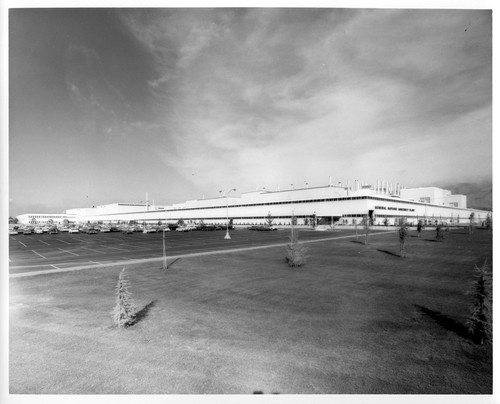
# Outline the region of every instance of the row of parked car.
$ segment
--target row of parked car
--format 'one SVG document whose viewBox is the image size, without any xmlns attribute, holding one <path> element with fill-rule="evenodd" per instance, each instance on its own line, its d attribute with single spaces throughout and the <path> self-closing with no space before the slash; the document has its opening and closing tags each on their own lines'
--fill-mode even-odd
<svg viewBox="0 0 500 404">
<path fill-rule="evenodd" d="M 151 225 L 133 225 L 129 224 L 111 225 L 100 225 L 94 224 L 67 226 L 28 226 L 30 225 L 15 226 L 9 225 L 9 235 L 23 234 L 27 235 L 34 234 L 57 234 L 61 232 L 76 233 L 92 234 L 112 232 L 121 232 L 124 234 L 131 234 L 136 232 L 147 233 L 152 233 L 166 231 L 171 231 L 186 232 L 198 230 L 205 231 L 225 230 L 227 226 L 218 224 L 187 224 L 181 225 L 173 224 Z M 277 230 L 275 226 L 261 225 L 259 226 L 252 226 L 248 227 L 249 230 L 268 231 Z M 234 230 L 234 226 L 230 224 L 229 229 Z"/>
<path fill-rule="evenodd" d="M 119 229 L 117 231 L 121 231 L 124 234 L 131 234 L 136 232 L 149 233 L 153 233 L 165 231 L 166 232 L 171 231 L 170 225 L 165 224 L 163 225 L 120 225 L 112 227 L 112 231 L 116 231 L 115 229 Z"/>
<path fill-rule="evenodd" d="M 87 225 L 81 226 L 77 229 L 80 233 L 91 234 L 103 233 L 112 232 L 121 232 L 124 234 L 130 234 L 138 232 L 143 233 L 153 233 L 165 231 L 170 231 L 169 225 L 137 225 L 122 224 L 118 225 Z"/>
<path fill-rule="evenodd" d="M 131 234 L 136 232 L 147 233 L 151 233 L 174 230 L 180 228 L 183 232 L 185 227 L 179 227 L 176 225 L 171 224 L 157 225 L 131 225 L 127 224 L 113 225 L 107 225 L 87 224 L 85 225 L 61 226 L 54 225 L 48 226 L 16 225 L 9 225 L 9 235 L 15 235 L 22 234 L 26 235 L 37 234 L 57 234 L 62 232 L 92 234 L 114 232 L 121 232 L 125 234 Z"/>
<path fill-rule="evenodd" d="M 50 226 L 34 226 L 25 225 L 21 226 L 9 226 L 9 235 L 15 235 L 22 234 L 26 235 L 37 234 L 57 234 L 62 232 L 73 233 L 79 233 L 92 234 L 112 232 L 142 232 L 146 233 L 153 232 L 162 231 L 161 226 L 136 226 L 122 225 L 118 226 L 98 225 L 87 225 L 65 226 L 58 226 L 54 225 Z M 167 225 L 166 231 L 170 231 Z"/>
<path fill-rule="evenodd" d="M 276 231 L 277 229 L 277 227 L 270 225 L 259 225 L 257 226 L 252 226 L 248 227 L 248 230 L 265 231 Z"/>
<path fill-rule="evenodd" d="M 47 233 L 48 234 L 56 234 L 62 231 L 68 231 L 65 229 L 58 229 L 57 226 L 42 226 L 44 227 L 36 226 L 38 227 L 32 226 L 14 226 L 9 228 L 9 235 L 15 235 L 22 234 L 26 235 Z"/>
<path fill-rule="evenodd" d="M 206 231 L 225 230 L 228 226 L 231 230 L 235 229 L 233 225 L 226 226 L 207 224 L 189 224 L 187 225 L 182 225 L 177 227 L 175 231 L 183 232 L 199 230 L 204 231 Z"/>
</svg>

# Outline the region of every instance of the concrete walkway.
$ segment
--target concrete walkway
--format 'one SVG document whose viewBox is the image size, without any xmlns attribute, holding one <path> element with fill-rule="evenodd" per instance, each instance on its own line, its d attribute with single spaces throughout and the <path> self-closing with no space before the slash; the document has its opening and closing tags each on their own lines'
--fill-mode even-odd
<svg viewBox="0 0 500 404">
<path fill-rule="evenodd" d="M 56 268 L 47 270 L 33 271 L 21 273 L 10 274 L 8 278 L 16 278 L 58 273 L 75 271 L 95 268 L 121 266 L 137 264 L 143 263 L 160 262 L 164 261 L 164 257 L 153 257 L 155 258 L 150 258 L 134 260 L 129 260 L 103 264 L 95 264 L 71 267 L 67 268 Z M 170 256 L 166 256 L 167 262 L 181 258 L 195 257 L 202 256 L 220 254 L 225 254 L 238 252 L 256 250 L 269 248 L 282 247 L 286 246 L 287 243 L 272 244 L 261 246 L 245 247 L 205 252 L 193 253 Z M 340 236 L 333 236 L 312 240 L 300 241 L 301 244 L 305 244 L 329 241 L 340 239 L 360 237 L 365 237 L 361 232 L 358 236 L 354 235 Z M 370 232 L 370 237 L 372 236 L 391 233 L 388 231 Z"/>
</svg>

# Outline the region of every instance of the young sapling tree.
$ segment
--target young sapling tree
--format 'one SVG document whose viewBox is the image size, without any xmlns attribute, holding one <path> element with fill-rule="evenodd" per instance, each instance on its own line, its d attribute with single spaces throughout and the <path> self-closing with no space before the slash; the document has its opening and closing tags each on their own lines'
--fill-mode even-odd
<svg viewBox="0 0 500 404">
<path fill-rule="evenodd" d="M 485 225 L 488 230 L 491 230 L 492 228 L 492 220 L 491 213 L 489 212 L 486 217 L 485 221 Z"/>
<path fill-rule="evenodd" d="M 466 293 L 473 296 L 470 314 L 467 324 L 469 333 L 474 341 L 482 345 L 491 343 L 492 339 L 492 281 L 491 274 L 488 269 L 486 260 L 480 268 L 475 264 L 475 269 L 477 273 L 476 280 L 471 284 L 471 290 Z"/>
<path fill-rule="evenodd" d="M 442 224 L 438 224 L 436 227 L 436 241 L 438 241 L 440 242 L 444 240 L 444 235 L 443 226 Z"/>
<path fill-rule="evenodd" d="M 417 237 L 420 237 L 421 233 L 424 228 L 424 223 L 422 219 L 419 219 L 417 225 Z"/>
<path fill-rule="evenodd" d="M 472 212 L 469 217 L 469 235 L 473 234 L 474 215 L 474 212 Z"/>
<path fill-rule="evenodd" d="M 120 328 L 124 328 L 133 324 L 135 319 L 137 309 L 132 299 L 131 294 L 128 289 L 129 284 L 124 267 L 120 273 L 116 289 L 116 304 L 113 313 L 113 319 L 116 326 Z"/>
<path fill-rule="evenodd" d="M 365 245 L 368 245 L 368 241 L 370 230 L 370 220 L 367 214 L 363 219 L 363 225 L 365 236 Z"/>
<path fill-rule="evenodd" d="M 291 227 L 290 243 L 287 244 L 286 249 L 286 261 L 289 267 L 300 267 L 305 265 L 307 257 L 307 248 L 298 241 L 298 231 L 294 227 L 295 222 L 296 224 L 295 216 L 292 214 Z"/>
<path fill-rule="evenodd" d="M 406 241 L 408 234 L 408 227 L 406 221 L 407 220 L 401 220 L 399 226 L 398 233 L 400 244 L 400 255 L 401 259 L 406 257 Z"/>
<path fill-rule="evenodd" d="M 273 223 L 273 219 L 270 212 L 269 212 L 266 218 L 266 224 L 268 227 L 272 227 Z"/>
</svg>

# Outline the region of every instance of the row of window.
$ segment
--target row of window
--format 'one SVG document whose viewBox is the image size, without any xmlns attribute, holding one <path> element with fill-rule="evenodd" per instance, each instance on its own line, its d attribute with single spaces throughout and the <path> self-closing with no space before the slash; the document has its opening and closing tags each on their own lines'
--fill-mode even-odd
<svg viewBox="0 0 500 404">
<path fill-rule="evenodd" d="M 307 203 L 332 202 L 338 201 L 361 200 L 365 200 L 367 199 L 384 201 L 389 202 L 396 202 L 399 204 L 407 204 L 414 205 L 420 203 L 413 201 L 396 200 L 383 197 L 373 196 L 355 196 L 351 197 L 345 197 L 329 198 L 305 200 L 270 202 L 264 202 L 247 204 L 229 205 L 232 208 L 239 208 L 263 206 L 282 205 L 289 205 Z M 226 208 L 226 205 L 219 205 L 221 206 L 197 207 L 183 208 L 169 209 L 165 209 L 165 212 L 173 212 L 201 210 L 205 210 Z M 380 206 L 375 206 L 375 209 L 397 210 L 414 212 L 416 209 L 394 208 L 387 208 Z M 138 211 L 134 212 L 126 212 L 126 214 L 135 214 L 154 213 L 155 211 Z M 119 212 L 115 213 L 109 213 L 105 216 L 114 215 L 123 215 L 125 212 Z M 132 204 L 128 204 L 130 206 L 135 206 Z M 122 205 L 128 205 L 126 204 L 119 204 Z M 454 208 L 450 206 L 450 208 Z"/>
<path fill-rule="evenodd" d="M 367 199 L 367 196 L 360 196 L 356 197 L 349 197 L 333 198 L 329 198 L 306 200 L 285 201 L 271 202 L 265 202 L 246 204 L 233 205 L 232 203 L 229 207 L 234 208 L 244 207 L 265 206 L 288 204 L 312 203 L 325 202 L 339 201 L 348 200 L 356 200 Z M 200 210 L 213 209 L 226 208 L 226 205 L 219 205 L 221 206 L 200 207 L 169 209 L 166 211 L 173 212 L 180 210 Z"/>
<path fill-rule="evenodd" d="M 391 202 L 395 202 L 399 204 L 411 204 L 409 205 L 422 204 L 419 202 L 414 201 L 396 200 L 393 198 L 389 198 L 377 196 L 368 196 L 363 196 L 343 197 L 318 199 L 304 200 L 286 201 L 272 202 L 264 202 L 248 204 L 230 205 L 228 207 L 234 208 L 245 207 L 262 206 L 266 206 L 286 204 L 316 203 L 321 202 L 347 201 L 350 200 L 362 200 L 369 199 L 381 201 Z M 202 210 L 211 209 L 226 208 L 226 205 L 222 205 L 218 206 L 185 208 L 169 209 L 165 210 L 171 212 L 181 210 Z M 384 209 L 384 207 L 376 206 L 375 209 Z M 399 210 L 404 210 L 404 208 L 400 208 Z M 414 209 L 409 209 L 410 211 L 414 211 Z"/>
<path fill-rule="evenodd" d="M 125 203 L 119 203 L 118 206 L 130 206 L 145 207 L 145 205 L 141 204 Z M 160 210 L 164 210 L 164 207 L 158 207 L 155 209 Z M 151 207 L 151 205 L 147 205 L 150 207 Z"/>
<path fill-rule="evenodd" d="M 51 219 L 58 218 L 69 218 L 65 215 L 29 215 L 29 218 L 47 218 Z"/>
<path fill-rule="evenodd" d="M 400 214 L 376 214 L 375 218 L 406 218 L 407 216 L 408 215 Z M 359 217 L 363 218 L 369 215 L 365 214 L 344 214 L 341 216 L 345 218 L 350 217 Z M 440 218 L 441 219 L 445 220 L 448 218 L 444 217 Z M 411 216 L 410 218 L 415 218 L 415 216 Z M 449 218 L 447 219 L 453 219 L 453 217 Z"/>
<path fill-rule="evenodd" d="M 251 216 L 237 217 L 229 216 L 229 219 L 238 220 L 253 220 L 268 219 L 269 216 Z M 187 221 L 191 221 L 212 220 L 217 220 L 226 221 L 228 217 L 208 217 L 206 218 L 181 218 L 182 220 Z M 272 216 L 270 217 L 272 220 L 281 219 L 291 219 L 290 215 L 286 216 Z M 311 218 L 313 216 L 305 216 L 307 215 L 301 216 L 299 215 L 294 217 L 297 219 Z M 159 220 L 165 220 L 164 218 Z M 153 219 L 147 219 L 150 220 L 155 220 Z"/>
<path fill-rule="evenodd" d="M 336 198 L 319 199 L 313 200 L 287 201 L 273 202 L 259 203 L 247 204 L 233 205 L 229 205 L 230 208 L 250 207 L 259 206 L 265 206 L 287 204 L 292 204 L 322 202 L 326 202 L 342 200 L 352 200 L 367 199 L 367 196 L 362 196 L 358 197 Z M 218 209 L 222 208 L 226 209 L 227 207 L 225 204 L 220 206 L 202 207 L 185 208 L 171 209 L 167 209 L 166 212 L 173 212 L 186 211 L 199 210 Z M 147 213 L 147 211 L 139 211 L 135 212 L 126 212 L 126 214 L 140 214 Z M 117 212 L 115 213 L 110 213 L 105 215 L 121 215 L 125 212 Z M 149 211 L 150 213 L 154 213 L 156 211 Z"/>
</svg>

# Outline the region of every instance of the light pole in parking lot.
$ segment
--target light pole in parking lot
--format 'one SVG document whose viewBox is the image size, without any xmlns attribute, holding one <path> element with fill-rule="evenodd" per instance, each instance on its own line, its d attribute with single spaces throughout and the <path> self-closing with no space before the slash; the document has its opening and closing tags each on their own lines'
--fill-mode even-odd
<svg viewBox="0 0 500 404">
<path fill-rule="evenodd" d="M 226 217 L 227 221 L 226 228 L 226 234 L 224 238 L 225 239 L 231 239 L 228 228 L 229 224 L 228 211 L 228 194 L 232 191 L 236 191 L 236 189 L 230 189 L 225 193 L 226 201 Z M 222 193 L 223 191 L 221 190 L 218 192 Z"/>
<path fill-rule="evenodd" d="M 163 230 L 163 269 L 167 269 L 167 255 L 165 253 L 165 229 L 161 229 Z"/>
</svg>

